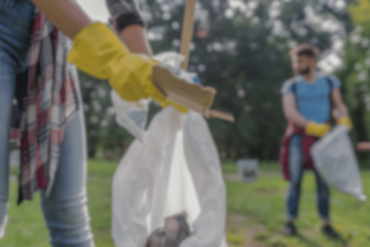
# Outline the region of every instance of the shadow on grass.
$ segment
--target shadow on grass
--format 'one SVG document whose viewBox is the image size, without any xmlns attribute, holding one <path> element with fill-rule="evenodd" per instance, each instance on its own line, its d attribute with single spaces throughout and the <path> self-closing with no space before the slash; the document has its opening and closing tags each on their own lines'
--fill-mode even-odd
<svg viewBox="0 0 370 247">
<path fill-rule="evenodd" d="M 322 244 L 318 244 L 318 243 L 312 240 L 311 240 L 300 234 L 296 236 L 302 242 L 307 244 L 307 246 L 314 247 L 322 247 Z M 338 240 L 330 238 L 326 238 L 333 243 L 336 243 L 338 247 L 339 246 L 344 247 L 348 247 L 349 242 L 344 239 L 343 238 Z"/>
</svg>

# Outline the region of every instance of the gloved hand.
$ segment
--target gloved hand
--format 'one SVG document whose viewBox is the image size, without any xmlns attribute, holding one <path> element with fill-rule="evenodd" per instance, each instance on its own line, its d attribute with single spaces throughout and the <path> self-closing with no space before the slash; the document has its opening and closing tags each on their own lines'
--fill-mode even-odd
<svg viewBox="0 0 370 247">
<path fill-rule="evenodd" d="M 315 122 L 311 121 L 313 122 L 309 122 L 309 123 L 306 127 L 305 132 L 306 130 L 306 134 L 318 137 L 322 137 L 323 136 L 332 129 L 330 125 L 325 123 L 321 124 L 319 124 Z"/>
<path fill-rule="evenodd" d="M 353 126 L 352 122 L 350 118 L 351 117 L 346 116 L 348 117 L 343 117 L 337 120 L 337 123 L 338 125 L 343 124 L 347 126 L 349 130 L 352 130 Z"/>
<path fill-rule="evenodd" d="M 101 23 L 97 22 L 84 28 L 76 35 L 72 49 L 68 57 L 68 61 L 76 65 L 79 69 L 100 79 L 107 79 L 114 90 L 124 99 L 128 101 L 137 101 L 143 98 L 151 98 L 159 103 L 164 103 L 166 100 L 165 96 L 160 92 L 152 82 L 152 66 L 160 63 L 152 58 L 139 55 L 131 54 L 123 44 L 110 29 Z"/>
</svg>

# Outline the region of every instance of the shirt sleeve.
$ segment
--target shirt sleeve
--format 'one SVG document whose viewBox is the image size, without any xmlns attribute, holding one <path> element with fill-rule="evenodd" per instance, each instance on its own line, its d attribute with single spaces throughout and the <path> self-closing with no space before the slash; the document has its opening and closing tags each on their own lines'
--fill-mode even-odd
<svg viewBox="0 0 370 247">
<path fill-rule="evenodd" d="M 333 84 L 333 88 L 339 88 L 341 87 L 341 83 L 337 77 L 333 75 L 331 75 L 330 78 Z"/>
<path fill-rule="evenodd" d="M 119 33 L 127 27 L 133 25 L 138 25 L 145 26 L 145 23 L 140 13 L 140 11 L 137 3 L 136 0 L 106 0 L 106 3 L 109 11 L 113 19 L 114 24 L 116 29 Z"/>
<path fill-rule="evenodd" d="M 289 93 L 293 93 L 293 86 L 292 86 L 294 82 L 293 80 L 289 80 L 285 82 L 284 83 L 280 91 L 281 94 L 283 95 Z"/>
</svg>

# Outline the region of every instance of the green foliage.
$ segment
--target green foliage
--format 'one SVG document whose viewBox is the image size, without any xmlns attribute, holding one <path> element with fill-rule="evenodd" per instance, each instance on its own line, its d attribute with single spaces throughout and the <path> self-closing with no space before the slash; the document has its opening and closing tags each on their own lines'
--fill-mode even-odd
<svg viewBox="0 0 370 247">
<path fill-rule="evenodd" d="M 370 65 L 370 52 L 369 48 L 370 42 L 370 17 L 364 13 L 370 11 L 369 1 L 365 0 L 361 0 L 358 4 L 349 5 L 349 12 L 354 23 L 355 27 L 346 40 L 343 59 L 343 67 L 337 73 L 343 84 L 343 89 L 344 97 L 349 109 L 354 125 L 351 135 L 354 142 L 365 141 L 369 141 L 370 127 L 370 82 L 368 72 Z M 363 154 L 359 156 L 365 166 L 369 166 L 368 162 L 364 161 L 369 159 L 369 155 Z"/>
<path fill-rule="evenodd" d="M 370 1 L 366 0 L 360 0 L 355 3 L 357 4 L 351 4 L 348 8 L 351 18 L 356 25 L 360 25 L 361 26 L 367 30 L 369 30 L 370 26 L 370 18 L 368 14 L 370 10 Z"/>
<path fill-rule="evenodd" d="M 131 136 L 126 130 L 116 124 L 115 117 L 114 119 L 115 114 L 110 97 L 111 88 L 107 81 L 103 81 L 88 75 L 80 71 L 79 75 L 83 101 L 84 103 L 83 107 L 85 114 L 85 118 L 87 131 L 88 157 L 95 157 L 100 150 L 103 157 L 110 159 L 118 159 L 128 147 L 133 138 Z"/>
</svg>

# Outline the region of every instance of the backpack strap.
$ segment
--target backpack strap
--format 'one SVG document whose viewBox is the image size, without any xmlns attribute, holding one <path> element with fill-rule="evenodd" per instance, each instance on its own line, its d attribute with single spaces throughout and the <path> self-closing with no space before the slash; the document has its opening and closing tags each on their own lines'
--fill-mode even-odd
<svg viewBox="0 0 370 247">
<path fill-rule="evenodd" d="M 294 80 L 294 81 L 292 85 L 292 93 L 294 94 L 296 103 L 296 107 L 298 108 L 298 103 L 297 99 L 298 101 L 297 94 L 297 81 L 295 77 Z"/>
<path fill-rule="evenodd" d="M 330 77 L 327 77 L 325 78 L 328 84 L 330 91 L 329 96 L 330 94 L 330 108 L 332 112 L 333 109 L 333 103 L 332 92 L 334 88 L 334 83 Z"/>
<path fill-rule="evenodd" d="M 330 77 L 326 77 L 327 82 L 330 90 L 331 93 L 334 88 L 334 83 Z"/>
<path fill-rule="evenodd" d="M 293 80 L 292 87 L 292 92 L 295 96 L 296 98 L 297 90 L 297 84 L 298 80 L 297 82 L 297 76 L 296 76 L 291 80 Z"/>
<path fill-rule="evenodd" d="M 295 80 L 294 83 L 292 85 L 292 91 L 295 96 L 296 96 L 297 88 L 297 84 Z"/>
</svg>

